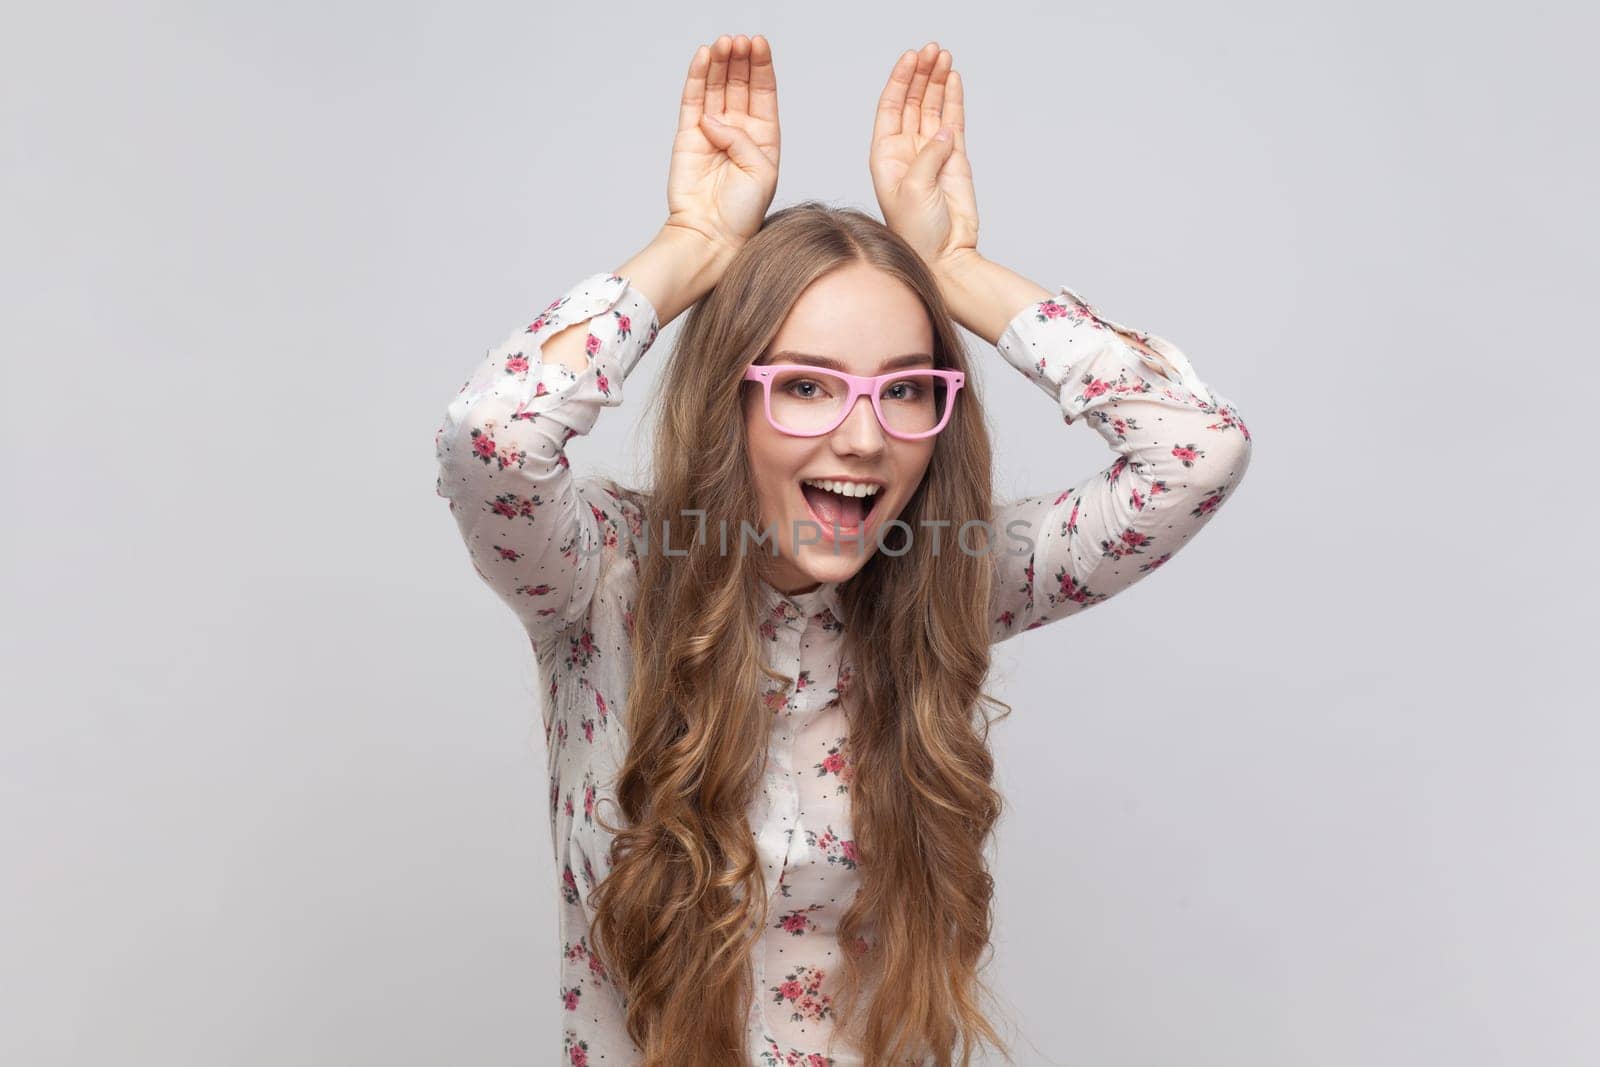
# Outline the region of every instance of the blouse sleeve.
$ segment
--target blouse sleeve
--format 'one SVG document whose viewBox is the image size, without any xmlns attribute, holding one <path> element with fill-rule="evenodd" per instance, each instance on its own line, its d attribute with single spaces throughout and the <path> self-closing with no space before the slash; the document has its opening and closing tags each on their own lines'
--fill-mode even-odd
<svg viewBox="0 0 1600 1067">
<path fill-rule="evenodd" d="M 481 360 L 448 408 L 435 440 L 438 469 L 436 491 L 449 505 L 476 571 L 522 622 L 535 643 L 584 617 L 599 579 L 607 516 L 594 501 L 587 500 L 571 472 L 565 447 L 571 436 L 589 433 L 603 407 L 616 407 L 622 402 L 622 383 L 658 334 L 657 316 L 648 299 L 620 275 L 601 273 L 582 280 L 547 305 L 528 326 L 518 328 Z M 588 366 L 576 375 L 557 363 L 545 364 L 540 354 L 544 341 L 570 325 L 587 321 Z"/>
<path fill-rule="evenodd" d="M 1223 506 L 1247 468 L 1251 450 L 1250 432 L 1232 405 L 1200 379 L 1181 350 L 1161 337 L 1130 329 L 1100 314 L 1064 284 L 1056 296 L 1028 305 L 1012 319 L 996 344 L 1003 357 L 1054 400 L 1068 426 L 1085 419 L 1117 455 L 1105 469 L 1066 489 L 1016 500 L 998 509 L 996 571 L 991 608 L 991 637 L 996 642 L 1066 617 L 1105 600 L 1166 563 Z"/>
</svg>

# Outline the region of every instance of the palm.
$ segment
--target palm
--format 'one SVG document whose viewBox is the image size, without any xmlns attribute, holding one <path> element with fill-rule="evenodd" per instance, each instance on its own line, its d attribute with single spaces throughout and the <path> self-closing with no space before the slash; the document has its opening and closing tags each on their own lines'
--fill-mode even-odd
<svg viewBox="0 0 1600 1067">
<path fill-rule="evenodd" d="M 887 224 L 931 261 L 960 250 L 976 247 L 978 219 L 975 190 L 964 140 L 964 102 L 960 75 L 950 70 L 950 54 L 931 42 L 911 62 L 909 53 L 897 63 L 879 101 L 869 159 L 872 181 Z M 952 128 L 955 147 L 931 184 L 919 187 L 907 181 L 917 157 L 943 125 Z"/>
<path fill-rule="evenodd" d="M 780 151 L 780 138 L 775 79 L 770 47 L 761 35 L 747 41 L 742 35 L 736 38 L 720 37 L 715 45 L 696 53 L 685 84 L 669 168 L 667 197 L 670 223 L 697 230 L 719 243 L 740 244 L 758 230 L 775 193 Z M 702 127 L 702 115 L 714 116 L 727 127 L 742 130 L 757 151 L 746 159 L 714 144 Z"/>
</svg>

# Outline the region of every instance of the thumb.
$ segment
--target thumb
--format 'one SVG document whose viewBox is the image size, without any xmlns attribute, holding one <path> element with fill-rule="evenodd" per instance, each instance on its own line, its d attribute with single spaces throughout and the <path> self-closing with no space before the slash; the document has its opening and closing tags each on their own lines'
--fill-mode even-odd
<svg viewBox="0 0 1600 1067">
<path fill-rule="evenodd" d="M 948 126 L 940 131 L 947 139 L 941 139 L 937 136 L 929 141 L 918 154 L 907 172 L 905 181 L 919 188 L 930 188 L 936 183 L 940 171 L 954 149 L 955 142 L 953 132 Z"/>
<path fill-rule="evenodd" d="M 726 152 L 736 166 L 748 173 L 766 169 L 769 164 L 767 158 L 744 130 L 736 126 L 718 121 L 707 113 L 701 115 L 700 128 L 710 142 L 717 148 Z"/>
</svg>

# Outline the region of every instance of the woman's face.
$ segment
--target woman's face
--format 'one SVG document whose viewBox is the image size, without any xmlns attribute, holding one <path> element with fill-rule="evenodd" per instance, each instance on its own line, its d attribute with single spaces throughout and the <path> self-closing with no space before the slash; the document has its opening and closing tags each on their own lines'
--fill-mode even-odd
<svg viewBox="0 0 1600 1067">
<path fill-rule="evenodd" d="M 840 425 L 827 434 L 810 437 L 789 436 L 774 428 L 764 412 L 762 384 L 749 381 L 742 386 L 747 437 L 764 532 L 776 533 L 777 557 L 769 543 L 757 545 L 753 538 L 745 548 L 758 556 L 773 587 L 788 594 L 808 591 L 823 581 L 843 581 L 857 572 L 875 550 L 882 525 L 896 516 L 919 485 L 933 453 L 935 436 L 910 441 L 889 435 L 878 422 L 870 397 L 862 395 Z M 817 279 L 803 292 L 765 353 L 754 362 L 804 364 L 823 358 L 837 361 L 845 372 L 867 377 L 909 367 L 933 368 L 933 332 L 926 311 L 914 291 L 893 276 L 869 264 L 855 262 Z M 815 479 L 873 483 L 879 488 L 857 536 L 839 516 L 840 537 L 835 541 L 831 522 L 820 516 L 807 497 L 828 509 L 838 506 L 801 483 Z M 912 355 L 920 358 L 890 364 Z"/>
</svg>

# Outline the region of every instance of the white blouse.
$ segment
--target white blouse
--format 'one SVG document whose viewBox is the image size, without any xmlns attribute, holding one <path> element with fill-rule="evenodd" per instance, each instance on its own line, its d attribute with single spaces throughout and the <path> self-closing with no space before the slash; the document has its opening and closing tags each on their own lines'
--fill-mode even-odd
<svg viewBox="0 0 1600 1067">
<path fill-rule="evenodd" d="M 623 717 L 632 674 L 629 648 L 643 532 L 641 514 L 592 477 L 572 475 L 564 446 L 591 429 L 601 409 L 622 403 L 622 384 L 658 335 L 656 310 L 623 276 L 598 273 L 578 282 L 486 354 L 448 408 L 436 438 L 438 495 L 447 499 L 476 571 L 516 615 L 527 633 L 546 687 L 542 709 L 549 764 L 549 806 L 560 898 L 561 1064 L 623 1066 L 643 1060 L 625 1029 L 621 995 L 590 943 L 590 890 L 607 874 L 610 838 L 594 817 L 598 806 L 613 825 L 621 820 L 612 788 L 627 748 Z M 1117 454 L 1107 468 L 1060 490 L 1017 500 L 998 509 L 997 577 L 989 617 L 994 642 L 1098 604 L 1166 563 L 1224 504 L 1249 464 L 1250 434 L 1233 406 L 1201 381 L 1176 345 L 1106 319 L 1064 285 L 1056 296 L 1019 310 L 996 345 L 1003 358 L 1042 389 L 1070 425 L 1084 418 Z M 746 1027 L 751 1064 L 860 1065 L 862 1057 L 849 1047 L 828 1048 L 840 950 L 834 931 L 860 881 L 850 816 L 849 686 L 854 671 L 844 655 L 837 582 L 787 597 L 763 582 L 767 611 L 761 630 L 770 665 L 793 682 L 767 690 L 773 717 L 763 788 L 749 806 L 749 824 L 765 869 L 770 923 L 752 962 L 756 991 Z M 589 365 L 578 374 L 540 360 L 542 339 L 587 319 Z M 1165 360 L 1141 354 L 1133 338 Z"/>
</svg>

